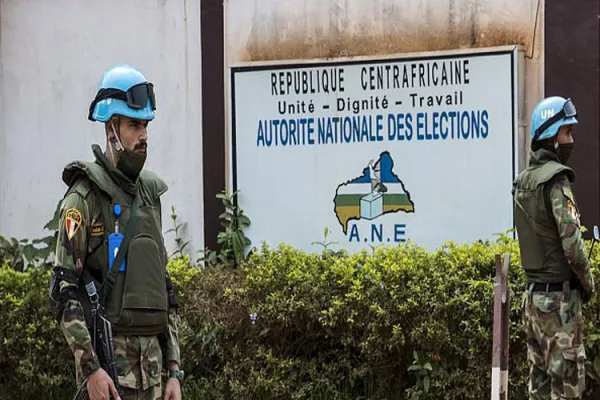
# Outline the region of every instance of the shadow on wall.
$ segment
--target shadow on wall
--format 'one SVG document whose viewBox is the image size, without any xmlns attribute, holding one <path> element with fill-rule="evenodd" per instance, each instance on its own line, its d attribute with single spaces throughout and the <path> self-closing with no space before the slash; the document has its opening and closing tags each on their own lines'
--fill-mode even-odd
<svg viewBox="0 0 600 400">
<path fill-rule="evenodd" d="M 469 28 L 449 36 L 446 32 L 413 33 L 378 35 L 373 35 L 366 32 L 350 34 L 336 39 L 327 37 L 321 37 L 313 39 L 290 39 L 273 45 L 267 41 L 255 40 L 249 43 L 246 49 L 247 53 L 239 61 L 301 59 L 346 57 L 429 51 L 435 51 L 452 49 L 475 48 L 520 44 L 525 45 L 528 41 L 528 30 L 515 28 L 500 27 L 495 29 L 490 29 L 475 36 L 473 41 Z"/>
<path fill-rule="evenodd" d="M 278 60 L 345 57 L 499 46 L 504 45 L 523 45 L 531 58 L 534 43 L 534 34 L 543 15 L 543 2 L 539 0 L 525 0 L 518 2 L 503 0 L 292 0 L 285 1 L 265 0 L 230 0 L 227 9 L 227 29 L 228 47 L 232 61 Z"/>
</svg>

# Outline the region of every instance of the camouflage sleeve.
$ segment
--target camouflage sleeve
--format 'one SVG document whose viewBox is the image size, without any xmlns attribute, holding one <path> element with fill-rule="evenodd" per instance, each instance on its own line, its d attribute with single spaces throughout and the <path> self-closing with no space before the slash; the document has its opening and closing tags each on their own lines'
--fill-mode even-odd
<svg viewBox="0 0 600 400">
<path fill-rule="evenodd" d="M 178 306 L 174 286 L 168 270 L 166 276 L 166 282 L 169 306 L 168 313 L 168 325 L 165 334 L 165 346 L 164 353 L 165 355 L 164 360 L 165 364 L 171 362 L 175 362 L 181 367 L 179 340 L 179 333 L 178 329 L 179 317 L 177 312 Z M 166 255 L 166 249 L 165 251 L 165 257 Z"/>
<path fill-rule="evenodd" d="M 179 343 L 178 320 L 179 317 L 174 308 L 170 308 L 168 316 L 168 325 L 167 329 L 165 333 L 166 337 L 166 346 L 164 360 L 165 364 L 169 362 L 175 362 L 181 367 L 180 350 Z"/>
<path fill-rule="evenodd" d="M 62 204 L 59 226 L 55 265 L 68 269 L 74 270 L 81 279 L 82 268 L 85 262 L 88 236 L 90 224 L 90 213 L 86 200 L 76 191 L 67 194 Z M 79 300 L 71 296 L 66 303 L 60 322 L 60 327 L 75 358 L 77 376 L 87 376 L 100 367 L 98 358 L 93 348 L 90 335 L 86 325 L 83 310 Z M 77 291 L 77 285 L 64 281 L 60 281 L 60 292 Z"/>
<path fill-rule="evenodd" d="M 554 182 L 550 190 L 550 201 L 552 206 L 552 210 L 558 229 L 560 239 L 562 243 L 562 247 L 572 269 L 579 279 L 585 291 L 590 294 L 594 291 L 594 282 L 590 270 L 580 229 L 580 216 L 570 184 L 567 178 L 563 176 Z"/>
</svg>

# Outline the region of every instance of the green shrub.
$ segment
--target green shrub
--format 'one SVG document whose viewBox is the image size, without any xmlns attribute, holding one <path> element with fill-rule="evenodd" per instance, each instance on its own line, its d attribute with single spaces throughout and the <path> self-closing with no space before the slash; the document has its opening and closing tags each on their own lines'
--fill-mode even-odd
<svg viewBox="0 0 600 400">
<path fill-rule="evenodd" d="M 526 400 L 526 353 L 521 324 L 520 303 L 526 280 L 519 265 L 519 250 L 515 241 L 502 237 L 497 243 L 481 242 L 461 246 L 449 243 L 430 253 L 411 243 L 401 246 L 348 255 L 343 252 L 306 253 L 284 245 L 274 248 L 262 246 L 237 268 L 201 267 L 191 264 L 188 257 L 179 255 L 170 261 L 169 270 L 177 289 L 183 364 L 187 377 L 184 389 L 186 399 L 424 399 L 481 399 L 489 396 L 491 379 L 493 293 L 495 273 L 495 254 L 511 254 L 510 283 L 510 399 Z M 60 330 L 47 311 L 46 301 L 49 272 L 44 266 L 19 272 L 5 266 L 0 273 L 0 392 L 11 398 L 66 398 L 62 394 L 74 391 L 72 356 Z M 589 390 L 596 389 L 600 384 L 599 300 L 596 296 L 585 308 Z M 597 267 L 600 257 L 597 252 L 593 261 L 596 282 L 600 281 Z"/>
<path fill-rule="evenodd" d="M 50 270 L 42 266 L 22 272 L 17 271 L 5 264 L 0 270 L 0 398 L 9 393 L 8 398 L 24 398 L 65 399 L 65 393 L 74 393 L 75 387 L 72 376 L 74 376 L 74 364 L 72 354 L 56 322 L 47 310 L 47 299 Z"/>
<path fill-rule="evenodd" d="M 477 243 L 461 246 L 450 243 L 431 254 L 412 244 L 349 256 L 341 253 L 308 254 L 290 247 L 262 248 L 252 255 L 242 270 L 231 271 L 215 269 L 202 272 L 190 288 L 196 295 L 189 307 L 199 307 L 194 314 L 205 316 L 187 327 L 197 338 L 186 342 L 184 351 L 192 355 L 185 367 L 203 363 L 203 351 L 211 365 L 193 369 L 191 379 L 211 398 L 261 399 L 266 398 L 302 399 L 410 399 L 479 399 L 489 395 L 491 382 L 493 287 L 495 276 L 495 254 L 511 254 L 510 283 L 511 295 L 510 336 L 510 394 L 512 399 L 526 399 L 526 349 L 521 328 L 520 304 L 526 280 L 521 269 L 517 242 L 503 237 L 496 243 Z M 585 306 L 588 334 L 593 339 L 598 332 L 598 300 Z M 599 385 L 591 363 L 598 363 L 600 353 L 594 342 L 588 341 L 589 374 L 588 385 L 590 390 Z M 432 366 L 426 370 L 429 391 L 425 393 L 423 376 L 408 370 L 413 364 L 424 365 Z"/>
</svg>

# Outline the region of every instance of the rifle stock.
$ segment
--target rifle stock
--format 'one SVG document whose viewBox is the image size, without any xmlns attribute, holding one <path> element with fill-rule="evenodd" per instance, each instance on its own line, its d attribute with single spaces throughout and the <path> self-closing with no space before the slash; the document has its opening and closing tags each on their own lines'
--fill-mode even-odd
<svg viewBox="0 0 600 400">
<path fill-rule="evenodd" d="M 111 322 L 103 316 L 103 311 L 98 301 L 98 296 L 93 281 L 86 285 L 86 289 L 90 298 L 92 306 L 91 312 L 92 318 L 92 327 L 91 332 L 93 345 L 100 361 L 101 368 L 107 372 L 120 395 L 122 394 L 119 389 L 118 378 L 114 348 Z M 89 400 L 89 395 L 87 385 L 88 379 L 86 378 L 79 386 L 75 395 L 74 400 Z M 113 399 L 112 393 L 108 398 Z"/>
<path fill-rule="evenodd" d="M 76 393 L 74 397 L 74 400 L 87 400 L 89 399 L 89 395 L 87 389 L 87 377 L 81 384 L 78 388 Z"/>
</svg>

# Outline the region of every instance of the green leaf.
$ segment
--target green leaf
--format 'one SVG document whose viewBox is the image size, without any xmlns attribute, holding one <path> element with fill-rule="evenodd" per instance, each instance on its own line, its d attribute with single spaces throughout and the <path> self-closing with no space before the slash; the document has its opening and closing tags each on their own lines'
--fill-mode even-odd
<svg viewBox="0 0 600 400">
<path fill-rule="evenodd" d="M 238 222 L 240 225 L 245 227 L 250 226 L 251 222 L 249 218 L 248 217 L 244 215 L 240 215 L 238 221 Z"/>
<path fill-rule="evenodd" d="M 217 236 L 218 239 L 221 239 L 226 240 L 228 238 L 228 234 L 225 232 L 219 232 Z"/>
<path fill-rule="evenodd" d="M 424 369 L 431 371 L 432 371 L 432 367 L 430 363 L 428 362 L 424 364 Z"/>
<path fill-rule="evenodd" d="M 244 247 L 242 241 L 239 236 L 240 235 L 235 234 L 233 237 L 233 243 L 234 253 L 236 257 L 236 260 L 240 260 L 242 256 L 244 251 Z"/>
<path fill-rule="evenodd" d="M 49 244 L 52 242 L 53 238 L 52 236 L 42 238 L 34 239 L 33 238 L 32 243 L 33 245 L 40 244 Z"/>
<path fill-rule="evenodd" d="M 31 261 L 38 257 L 36 257 L 37 250 L 31 245 L 26 245 L 23 249 L 23 256 L 24 256 L 26 260 Z"/>
<path fill-rule="evenodd" d="M 250 239 L 245 236 L 242 237 L 242 238 L 244 246 L 245 247 L 250 246 L 252 243 Z"/>
<path fill-rule="evenodd" d="M 59 226 L 60 216 L 60 209 L 62 201 L 62 199 L 60 199 L 57 204 L 55 210 L 54 214 L 51 220 L 46 223 L 43 228 L 47 230 L 53 231 L 58 230 Z"/>
<path fill-rule="evenodd" d="M 430 378 L 427 376 L 425 376 L 423 380 L 425 392 L 427 393 L 429 392 L 430 384 Z"/>
<path fill-rule="evenodd" d="M 596 373 L 600 374 L 600 356 L 596 356 L 594 359 L 593 363 Z"/>
<path fill-rule="evenodd" d="M 219 215 L 219 219 L 223 219 L 227 221 L 232 221 L 234 217 L 232 213 L 228 211 L 225 211 Z"/>
<path fill-rule="evenodd" d="M 226 209 L 230 209 L 234 208 L 233 205 L 232 201 L 228 199 L 223 199 L 222 202 L 226 208 Z"/>
</svg>

